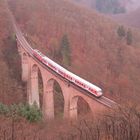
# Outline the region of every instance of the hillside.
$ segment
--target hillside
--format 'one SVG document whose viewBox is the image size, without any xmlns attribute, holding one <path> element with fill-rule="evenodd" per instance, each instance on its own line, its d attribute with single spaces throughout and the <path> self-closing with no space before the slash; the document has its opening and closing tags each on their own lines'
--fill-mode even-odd
<svg viewBox="0 0 140 140">
<path fill-rule="evenodd" d="M 8 104 L 21 102 L 23 100 L 24 102 L 23 93 L 23 88 L 20 82 L 19 83 L 20 71 L 20 61 L 17 60 L 20 60 L 19 56 L 17 55 L 16 44 L 13 38 L 13 34 L 11 22 L 10 22 L 5 3 L 3 0 L 1 0 L 0 3 L 0 70 L 0 102 L 2 102 Z M 16 72 L 16 76 L 15 74 Z"/>
<path fill-rule="evenodd" d="M 139 8 L 134 11 L 130 12 L 126 14 L 122 14 L 115 16 L 114 17 L 115 21 L 116 19 L 117 21 L 127 25 L 130 26 L 137 28 L 140 28 L 140 20 L 139 16 L 140 12 L 140 8 Z"/>
<path fill-rule="evenodd" d="M 117 33 L 119 25 L 113 21 L 92 11 L 68 2 L 64 0 L 10 0 L 10 5 L 18 23 L 23 31 L 25 36 L 35 49 L 37 48 L 62 65 L 88 80 L 100 86 L 103 90 L 105 95 L 119 101 L 131 100 L 135 103 L 139 103 L 140 81 L 139 71 L 140 67 L 140 32 L 132 29 L 129 29 L 132 33 L 132 41 L 129 46 L 126 42 L 126 35 L 124 38 L 120 38 Z M 11 117 L 0 114 L 0 139 L 6 140 L 10 139 L 25 140 L 45 140 L 43 139 L 52 140 L 69 140 L 81 140 L 90 139 L 101 140 L 110 138 L 115 139 L 139 139 L 140 124 L 138 123 L 140 119 L 138 107 L 134 106 L 129 107 L 128 105 L 111 112 L 107 112 L 103 115 L 99 114 L 102 118 L 92 117 L 92 120 L 88 119 L 80 120 L 76 122 L 72 121 L 62 121 L 58 120 L 47 122 L 30 123 L 22 118 L 20 118 L 13 113 Z M 15 33 L 13 32 L 11 23 L 4 0 L 0 0 L 0 69 L 1 67 L 0 76 L 0 102 L 7 104 L 20 103 L 25 101 L 26 86 L 21 81 L 21 66 L 20 57 L 18 54 L 16 46 Z M 64 36 L 67 36 L 70 48 L 71 64 L 70 66 L 67 65 L 55 55 L 59 53 Z M 126 33 L 129 28 L 124 26 L 123 26 Z M 0 105 L 0 111 L 2 111 L 1 104 Z"/>
<path fill-rule="evenodd" d="M 125 99 L 124 100 L 133 98 L 137 100 L 137 96 L 139 96 L 140 89 L 139 87 L 140 81 L 139 75 L 140 55 L 139 40 L 140 36 L 136 35 L 132 29 L 133 39 L 133 45 L 127 45 L 125 39 L 120 39 L 117 34 L 117 30 L 119 25 L 107 18 L 90 10 L 85 9 L 78 6 L 68 1 L 64 0 L 40 0 L 39 2 L 36 0 L 24 0 L 24 2 L 21 0 L 14 0 L 10 2 L 11 8 L 16 18 L 18 23 L 22 29 L 29 41 L 32 42 L 33 46 L 37 48 L 59 63 L 66 66 L 70 70 L 88 80 L 102 88 L 104 92 L 105 96 L 115 97 L 119 100 Z M 55 50 L 57 52 L 60 48 L 61 41 L 64 35 L 67 35 L 69 41 L 71 53 L 71 65 L 69 67 L 62 63 L 61 58 L 59 61 L 59 58 L 54 56 L 52 52 Z M 127 27 L 124 29 L 127 31 Z"/>
</svg>

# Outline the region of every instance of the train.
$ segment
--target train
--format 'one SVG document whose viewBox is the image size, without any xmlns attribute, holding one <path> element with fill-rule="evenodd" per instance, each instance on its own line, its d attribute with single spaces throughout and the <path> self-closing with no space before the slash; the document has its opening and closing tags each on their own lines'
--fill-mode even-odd
<svg viewBox="0 0 140 140">
<path fill-rule="evenodd" d="M 55 62 L 50 59 L 39 51 L 40 50 L 34 49 L 33 50 L 33 56 L 46 66 L 53 71 L 59 75 L 67 80 L 68 80 L 69 83 L 72 83 L 79 87 L 98 98 L 102 96 L 103 94 L 102 89 L 101 89 L 97 86 L 87 81 L 73 73 L 64 68 Z"/>
</svg>

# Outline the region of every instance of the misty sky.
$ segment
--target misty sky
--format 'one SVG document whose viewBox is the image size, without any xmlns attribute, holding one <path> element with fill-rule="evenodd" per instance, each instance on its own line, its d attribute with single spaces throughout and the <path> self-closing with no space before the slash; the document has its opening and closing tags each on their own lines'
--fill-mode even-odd
<svg viewBox="0 0 140 140">
<path fill-rule="evenodd" d="M 127 8 L 129 11 L 134 10 L 140 7 L 140 0 L 127 0 L 130 1 L 127 6 Z"/>
</svg>

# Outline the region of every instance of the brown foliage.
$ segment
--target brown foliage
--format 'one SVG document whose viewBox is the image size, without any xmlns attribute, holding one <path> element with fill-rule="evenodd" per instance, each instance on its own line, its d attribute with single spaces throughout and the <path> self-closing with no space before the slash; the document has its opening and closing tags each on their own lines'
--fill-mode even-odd
<svg viewBox="0 0 140 140">
<path fill-rule="evenodd" d="M 115 16 L 114 15 L 114 19 L 127 25 L 130 26 L 137 28 L 140 28 L 140 18 L 139 20 L 138 16 L 139 18 L 140 8 L 136 9 L 135 11 L 129 12 L 128 13 Z"/>
<path fill-rule="evenodd" d="M 139 140 L 140 138 L 139 132 L 140 132 L 140 121 L 139 110 L 135 107 L 137 106 L 128 106 L 126 107 L 120 107 L 112 112 L 112 113 L 104 115 L 105 116 L 101 119 L 98 119 L 98 121 L 93 119 L 87 120 L 88 119 L 81 120 L 77 123 L 76 124 L 72 124 L 72 128 L 67 132 L 63 135 L 61 139 L 72 140 Z"/>
<path fill-rule="evenodd" d="M 23 90 L 22 92 L 23 88 L 18 82 L 19 82 L 19 74 L 20 76 L 19 67 L 20 69 L 19 65 L 18 60 L 20 60 L 17 54 L 16 49 L 16 45 L 14 41 L 12 41 L 12 26 L 8 15 L 6 6 L 4 0 L 0 1 L 0 40 L 0 102 L 6 103 L 7 104 L 16 103 L 22 100 L 23 100 L 23 94 L 22 96 Z"/>
<path fill-rule="evenodd" d="M 24 2 L 21 0 L 14 0 L 10 2 L 14 8 L 13 12 L 18 22 L 25 33 L 28 40 L 35 44 L 36 48 L 43 52 L 49 54 L 51 53 L 51 57 L 55 59 L 54 52 L 55 51 L 59 50 L 59 45 L 57 45 L 55 49 L 50 47 L 54 38 L 57 40 L 58 44 L 64 34 L 67 33 L 71 45 L 72 59 L 72 64 L 69 68 L 70 70 L 97 85 L 102 88 L 106 96 L 116 97 L 119 99 L 123 97 L 130 99 L 129 96 L 139 96 L 140 89 L 139 87 L 140 81 L 139 75 L 140 55 L 140 50 L 137 46 L 140 44 L 139 39 L 139 34 L 133 31 L 133 35 L 134 41 L 133 46 L 127 46 L 125 41 L 118 39 L 117 31 L 118 25 L 112 21 L 94 12 L 77 6 L 68 1 L 60 0 L 40 0 L 39 2 L 36 0 L 24 0 Z"/>
<path fill-rule="evenodd" d="M 7 139 L 16 140 L 68 140 L 139 140 L 140 138 L 140 113 L 139 106 L 131 106 L 127 105 L 127 107 L 120 107 L 109 113 L 104 114 L 102 118 L 98 116 L 98 120 L 97 118 L 84 119 L 80 120 L 77 122 L 64 122 L 66 121 L 60 122 L 61 121 L 57 122 L 58 121 L 51 122 L 51 121 L 46 123 L 44 122 L 41 124 L 30 124 L 26 121 L 20 118 L 6 118 L 0 117 L 0 136 L 1 140 L 9 140 Z"/>
</svg>

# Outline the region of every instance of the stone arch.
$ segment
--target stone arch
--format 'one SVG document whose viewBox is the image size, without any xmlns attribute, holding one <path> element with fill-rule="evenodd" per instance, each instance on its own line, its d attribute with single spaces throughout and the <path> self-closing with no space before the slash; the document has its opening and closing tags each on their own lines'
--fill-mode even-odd
<svg viewBox="0 0 140 140">
<path fill-rule="evenodd" d="M 26 53 L 23 53 L 22 56 L 22 81 L 27 82 L 28 78 L 29 70 L 28 57 Z"/>
<path fill-rule="evenodd" d="M 43 99 L 43 110 L 44 118 L 47 119 L 53 119 L 55 117 L 60 118 L 64 116 L 61 114 L 64 114 L 64 97 L 61 85 L 59 83 L 57 80 L 52 78 L 53 79 L 49 79 L 46 84 L 46 85 L 45 89 L 46 87 L 45 93 Z M 62 107 L 58 102 L 60 101 L 62 103 Z M 57 106 L 57 105 L 59 104 L 59 110 Z M 54 100 L 58 98 L 59 98 L 59 100 Z M 58 114 L 59 111 L 59 116 Z"/>
<path fill-rule="evenodd" d="M 44 84 L 43 86 L 43 81 L 42 77 L 43 79 L 41 70 L 35 63 L 33 66 L 32 64 L 31 70 L 31 74 L 30 85 L 30 89 L 31 91 L 29 97 L 29 103 L 32 104 L 37 103 L 35 104 L 39 107 L 42 107 L 43 102 L 42 104 L 41 101 L 44 102 L 42 101 L 44 100 L 39 98 L 43 98 L 43 91 L 44 93 L 43 88 Z M 39 81 L 39 77 L 41 77 L 42 83 L 42 96 L 40 96 L 40 93 L 39 90 L 40 92 L 39 83 L 40 85 Z"/>
<path fill-rule="evenodd" d="M 80 96 L 75 96 L 71 99 L 70 104 L 70 118 L 74 119 L 78 119 L 77 118 L 79 114 L 81 115 L 86 115 L 86 113 L 92 112 L 92 110 L 89 103 L 82 97 Z M 84 106 L 84 109 L 85 109 L 85 104 L 86 106 L 86 107 L 88 110 L 79 110 L 79 109 L 83 109 L 82 105 Z M 83 111 L 85 112 L 83 112 L 80 114 L 80 111 Z M 82 104 L 80 104 L 81 102 Z"/>
</svg>

